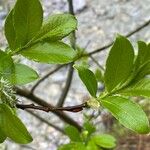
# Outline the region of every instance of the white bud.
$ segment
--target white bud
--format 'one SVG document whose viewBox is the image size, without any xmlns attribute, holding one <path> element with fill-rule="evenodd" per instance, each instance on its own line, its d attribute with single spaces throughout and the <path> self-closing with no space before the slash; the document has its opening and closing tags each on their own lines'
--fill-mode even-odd
<svg viewBox="0 0 150 150">
<path fill-rule="evenodd" d="M 87 105 L 92 108 L 94 109 L 98 109 L 100 106 L 100 104 L 96 98 L 91 98 L 91 99 L 87 101 Z"/>
</svg>

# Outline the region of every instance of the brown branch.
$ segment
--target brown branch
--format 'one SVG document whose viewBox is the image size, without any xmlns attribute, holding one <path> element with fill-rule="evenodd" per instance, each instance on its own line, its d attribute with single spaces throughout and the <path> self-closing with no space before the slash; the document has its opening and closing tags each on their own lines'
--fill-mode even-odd
<svg viewBox="0 0 150 150">
<path fill-rule="evenodd" d="M 64 130 L 57 126 L 51 123 L 45 119 L 38 115 L 29 110 L 26 110 L 27 112 L 39 120 L 43 123 L 43 122 L 47 124 L 47 125 L 52 127 L 57 130 L 63 134 L 65 134 Z"/>
<path fill-rule="evenodd" d="M 24 89 L 21 89 L 16 87 L 15 90 L 16 88 L 16 94 L 31 100 L 32 101 L 38 104 L 39 105 L 46 107 L 53 107 L 52 105 L 46 102 L 42 99 L 36 96 L 29 91 Z M 52 113 L 53 113 L 59 117 L 59 118 L 65 122 L 74 126 L 79 130 L 81 131 L 82 127 L 75 121 L 63 112 L 59 111 L 52 111 Z"/>
<path fill-rule="evenodd" d="M 132 31 L 127 34 L 126 33 L 126 37 L 129 37 L 138 32 L 150 24 L 150 19 L 144 23 L 140 26 L 136 28 L 136 29 Z M 110 43 L 96 50 L 94 50 L 91 52 L 87 54 L 87 56 L 95 54 L 104 50 L 110 47 L 113 43 L 114 42 L 110 42 Z"/>
<path fill-rule="evenodd" d="M 38 106 L 32 103 L 33 104 L 16 104 L 16 106 L 17 108 L 25 110 L 26 109 L 43 110 L 41 111 L 49 112 L 64 111 L 74 112 L 78 112 L 83 110 L 83 108 L 87 108 L 87 104 L 85 103 L 78 105 L 73 106 L 61 107 L 50 107 L 42 106 Z"/>
<path fill-rule="evenodd" d="M 59 70 L 66 65 L 59 65 L 51 71 L 49 72 L 45 75 L 32 87 L 31 92 L 33 93 L 36 88 L 38 87 L 41 82 L 42 82 L 51 75 L 58 71 Z"/>
<path fill-rule="evenodd" d="M 72 0 L 68 0 L 69 12 L 73 15 L 75 15 L 74 11 L 73 2 Z"/>
</svg>

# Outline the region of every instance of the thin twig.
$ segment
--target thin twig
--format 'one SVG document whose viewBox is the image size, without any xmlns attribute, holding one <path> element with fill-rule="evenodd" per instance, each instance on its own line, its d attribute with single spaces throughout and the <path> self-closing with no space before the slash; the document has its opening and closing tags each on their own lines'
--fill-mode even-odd
<svg viewBox="0 0 150 150">
<path fill-rule="evenodd" d="M 96 62 L 95 63 L 101 70 L 105 71 L 102 65 L 100 65 L 98 61 L 91 55 L 89 57 L 94 61 L 92 62 Z"/>
<path fill-rule="evenodd" d="M 126 37 L 129 37 L 138 32 L 150 24 L 150 19 L 144 23 L 140 26 L 136 28 L 136 29 L 132 31 L 127 34 L 126 33 Z M 104 50 L 110 47 L 113 43 L 114 42 L 110 42 L 110 43 L 96 50 L 94 50 L 86 55 L 89 55 L 87 56 L 95 54 Z"/>
<path fill-rule="evenodd" d="M 51 123 L 45 119 L 38 115 L 29 110 L 26 110 L 27 112 L 38 119 L 43 123 L 43 122 L 47 124 L 47 125 L 52 127 L 57 130 L 63 134 L 65 134 L 64 130 L 57 126 Z"/>
<path fill-rule="evenodd" d="M 32 101 L 38 104 L 39 105 L 46 107 L 53 107 L 53 106 L 42 99 L 36 96 L 26 89 L 21 89 L 17 87 L 15 87 L 16 94 L 31 100 Z M 65 122 L 74 126 L 80 131 L 81 131 L 82 127 L 75 121 L 67 115 L 65 113 L 58 111 L 54 111 L 51 113 L 53 113 L 57 116 L 62 120 Z"/>
<path fill-rule="evenodd" d="M 63 89 L 59 99 L 58 102 L 57 106 L 60 106 L 58 107 L 63 106 L 65 100 L 69 91 L 70 86 L 72 81 L 73 73 L 74 69 L 73 71 L 72 63 L 71 65 L 69 65 L 68 75 L 66 81 L 64 89 Z"/>
<path fill-rule="evenodd" d="M 69 66 L 68 75 L 66 81 L 66 83 L 64 89 L 63 89 L 57 104 L 58 108 L 59 107 L 63 106 L 64 103 L 70 88 L 72 81 L 74 69 L 73 68 L 73 64 L 72 62 Z M 75 31 L 73 31 L 70 36 L 70 41 L 71 45 L 74 50 L 76 49 L 76 36 Z M 68 0 L 69 13 L 73 15 L 75 15 L 74 11 L 73 2 L 72 0 Z"/>
<path fill-rule="evenodd" d="M 37 149 L 32 147 L 28 145 L 19 145 L 20 147 L 20 149 L 28 149 L 29 150 L 29 149 L 33 150 L 37 150 Z M 7 150 L 7 149 L 8 148 L 4 149 Z M 11 142 L 12 142 L 12 141 L 11 140 Z"/>
<path fill-rule="evenodd" d="M 38 87 L 41 82 L 42 82 L 51 75 L 58 71 L 59 70 L 64 66 L 66 65 L 59 65 L 51 71 L 49 72 L 45 75 L 32 87 L 31 92 L 33 93 L 37 87 Z"/>
<path fill-rule="evenodd" d="M 73 2 L 72 0 L 68 0 L 69 12 L 70 13 L 73 15 L 75 15 L 74 11 Z"/>
</svg>

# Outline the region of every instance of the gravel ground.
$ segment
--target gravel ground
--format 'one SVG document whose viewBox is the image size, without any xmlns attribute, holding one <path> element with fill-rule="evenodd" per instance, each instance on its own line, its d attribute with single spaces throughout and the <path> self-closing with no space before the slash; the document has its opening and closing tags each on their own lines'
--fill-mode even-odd
<svg viewBox="0 0 150 150">
<path fill-rule="evenodd" d="M 150 18 L 149 11 L 150 13 L 150 0 L 145 0 L 141 1 L 137 0 L 100 0 L 74 0 L 75 4 L 75 9 L 77 16 L 78 21 L 77 40 L 77 44 L 84 48 L 85 46 L 87 49 L 87 51 L 91 51 L 101 47 L 108 43 L 114 39 L 117 33 L 125 35 L 143 23 Z M 5 144 L 8 150 L 28 150 L 32 149 L 39 150 L 56 150 L 58 145 L 69 142 L 67 138 L 52 128 L 44 124 L 29 114 L 23 111 L 19 111 L 19 114 L 28 128 L 32 135 L 34 139 L 32 143 L 27 146 L 20 146 L 9 141 L 8 140 Z M 62 89 L 64 85 L 67 74 L 67 68 L 63 68 L 58 72 L 54 75 L 50 77 L 37 88 L 36 91 L 41 98 L 43 98 L 53 104 L 56 104 L 59 97 Z M 72 105 L 81 103 L 88 95 L 85 88 L 80 81 L 76 73 L 74 73 L 73 83 L 70 91 L 66 100 L 65 105 Z M 68 8 L 66 0 L 43 0 L 42 2 L 44 6 L 45 16 L 49 15 L 53 13 L 62 12 L 66 12 Z M 13 1 L 0 0 L 0 46 L 5 48 L 6 44 L 5 40 L 3 37 L 3 31 L 2 27 L 4 23 L 4 19 Z M 142 30 L 131 37 L 130 39 L 135 47 L 136 49 L 136 41 L 139 40 L 150 41 L 150 33 L 149 26 L 148 26 Z M 38 70 L 41 76 L 47 73 L 54 66 L 48 65 L 43 65 L 23 60 L 23 62 L 33 66 L 37 70 Z M 65 124 L 57 118 L 57 117 L 50 113 L 49 114 L 43 113 L 38 113 L 48 120 L 53 123 L 61 127 Z M 105 64 L 105 59 L 108 51 L 104 51 L 99 54 L 96 54 L 95 57 L 101 64 Z M 68 113 L 71 117 L 76 119 L 81 125 L 83 121 L 83 113 L 72 114 L 74 113 Z M 93 64 L 92 67 L 96 67 Z"/>
</svg>

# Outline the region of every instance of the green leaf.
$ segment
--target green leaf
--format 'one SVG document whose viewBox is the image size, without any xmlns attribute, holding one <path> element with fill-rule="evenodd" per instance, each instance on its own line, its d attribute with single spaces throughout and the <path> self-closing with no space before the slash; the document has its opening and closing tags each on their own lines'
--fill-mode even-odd
<svg viewBox="0 0 150 150">
<path fill-rule="evenodd" d="M 37 79 L 38 78 L 38 74 L 32 69 L 25 65 L 21 64 L 14 64 L 12 59 L 9 55 L 2 51 L 0 51 L 0 78 L 2 77 L 10 81 L 11 83 L 16 84 L 25 84 L 33 81 Z"/>
<path fill-rule="evenodd" d="M 90 135 L 96 131 L 96 127 L 90 122 L 88 121 L 83 124 L 85 125 L 83 125 L 85 130 L 87 130 L 89 135 Z"/>
<path fill-rule="evenodd" d="M 6 139 L 7 138 L 3 131 L 2 131 L 0 127 L 0 143 L 3 143 Z M 0 122 L 1 124 L 1 120 Z M 1 126 L 1 125 L 0 124 L 0 126 Z"/>
<path fill-rule="evenodd" d="M 76 52 L 69 46 L 64 43 L 58 41 L 56 42 L 44 42 L 38 43 L 34 45 L 33 46 L 26 49 L 24 49 L 19 53 L 21 54 L 29 59 L 39 62 L 47 63 L 58 64 L 64 64 L 69 63 L 73 61 L 74 61 L 75 55 L 76 57 Z"/>
<path fill-rule="evenodd" d="M 59 147 L 58 150 L 76 150 L 74 149 L 73 149 L 74 143 L 68 143 L 70 144 L 66 144 Z"/>
<path fill-rule="evenodd" d="M 98 82 L 103 82 L 104 80 L 103 74 L 101 70 L 97 68 L 95 72 L 95 76 Z"/>
<path fill-rule="evenodd" d="M 11 75 L 14 70 L 14 66 L 12 58 L 9 56 L 11 55 L 9 55 L 4 52 L 0 50 L 0 79 L 1 77 L 5 78 L 10 79 Z"/>
<path fill-rule="evenodd" d="M 123 89 L 118 92 L 119 94 L 131 96 L 141 96 L 150 98 L 150 78 L 145 78 L 143 79 L 138 82 L 131 84 L 129 85 L 131 86 L 127 86 L 129 87 Z"/>
<path fill-rule="evenodd" d="M 139 68 L 135 76 L 134 77 L 133 81 L 132 82 L 134 83 L 139 81 L 145 77 L 145 76 L 150 74 L 150 61 L 147 62 L 143 65 L 140 67 Z"/>
<path fill-rule="evenodd" d="M 97 81 L 95 76 L 93 72 L 87 68 L 83 66 L 74 66 L 78 71 L 79 76 L 82 81 L 91 95 L 91 96 L 96 97 L 97 89 Z"/>
<path fill-rule="evenodd" d="M 136 61 L 136 65 L 140 66 L 144 64 L 148 61 L 150 60 L 150 47 L 148 47 L 148 46 L 145 42 L 141 41 L 138 41 L 138 55 Z"/>
<path fill-rule="evenodd" d="M 148 45 L 145 43 L 141 41 L 139 41 L 138 44 L 138 54 L 135 64 L 135 73 L 134 78 L 132 82 L 134 83 L 137 82 L 143 78 L 147 75 L 150 74 L 150 45 Z"/>
<path fill-rule="evenodd" d="M 48 20 L 46 20 L 43 26 L 37 35 L 34 39 L 35 41 L 39 41 L 40 39 L 40 41 L 46 39 L 54 41 L 59 40 L 60 40 L 69 34 L 77 28 L 77 21 L 75 17 L 73 15 L 69 14 L 58 14 L 50 16 Z"/>
<path fill-rule="evenodd" d="M 112 136 L 107 134 L 104 134 L 100 135 L 96 135 L 91 138 L 94 140 L 95 144 L 96 144 L 101 147 L 106 148 L 114 148 L 116 145 L 116 139 Z"/>
<path fill-rule="evenodd" d="M 12 83 L 16 85 L 16 84 L 20 84 L 18 85 L 29 83 L 35 80 L 39 77 L 37 73 L 31 68 L 25 65 L 21 64 L 14 64 L 14 68 L 15 68 L 13 73 L 12 76 Z"/>
<path fill-rule="evenodd" d="M 28 132 L 26 128 L 19 118 L 15 115 L 9 106 L 5 104 L 0 104 L 0 120 L 1 118 L 0 123 L 1 121 L 0 126 L 1 130 L 3 131 L 5 135 L 14 141 L 21 144 L 26 144 L 32 141 L 32 137 L 31 136 Z"/>
<path fill-rule="evenodd" d="M 13 21 L 13 11 L 14 13 L 13 8 L 8 15 L 6 19 L 4 29 L 5 31 L 5 35 L 9 45 L 10 49 L 15 50 L 18 46 L 17 45 L 17 41 L 15 40 L 17 40 L 15 31 Z"/>
<path fill-rule="evenodd" d="M 73 142 L 75 143 L 71 143 L 63 145 L 61 147 L 60 146 L 58 150 L 86 150 L 86 148 L 84 144 L 79 142 Z"/>
<path fill-rule="evenodd" d="M 13 18 L 15 31 L 20 48 L 21 47 L 28 43 L 37 33 L 40 29 L 42 25 L 43 19 L 43 11 L 40 3 L 39 0 L 17 0 L 16 4 L 14 8 Z"/>
<path fill-rule="evenodd" d="M 88 143 L 86 147 L 86 150 L 103 150 L 99 148 L 95 143 L 93 139 L 91 139 Z"/>
<path fill-rule="evenodd" d="M 106 70 L 104 76 L 106 88 L 107 91 L 110 92 L 115 88 L 118 86 L 121 86 L 127 79 L 130 75 L 133 68 L 134 53 L 133 48 L 129 40 L 122 36 L 118 36 L 113 46 L 110 51 L 109 55 L 107 59 L 106 66 Z"/>
<path fill-rule="evenodd" d="M 117 120 L 126 127 L 138 133 L 143 134 L 149 133 L 150 129 L 149 127 L 149 123 L 148 119 L 146 115 L 139 105 L 135 103 L 128 99 L 122 97 L 116 96 L 109 96 L 111 97 L 107 97 L 101 100 L 103 106 L 108 109 Z"/>
<path fill-rule="evenodd" d="M 81 140 L 80 133 L 79 132 L 75 127 L 70 125 L 71 126 L 67 126 L 65 129 L 65 133 L 69 136 L 70 140 L 76 142 L 80 142 Z"/>
</svg>

